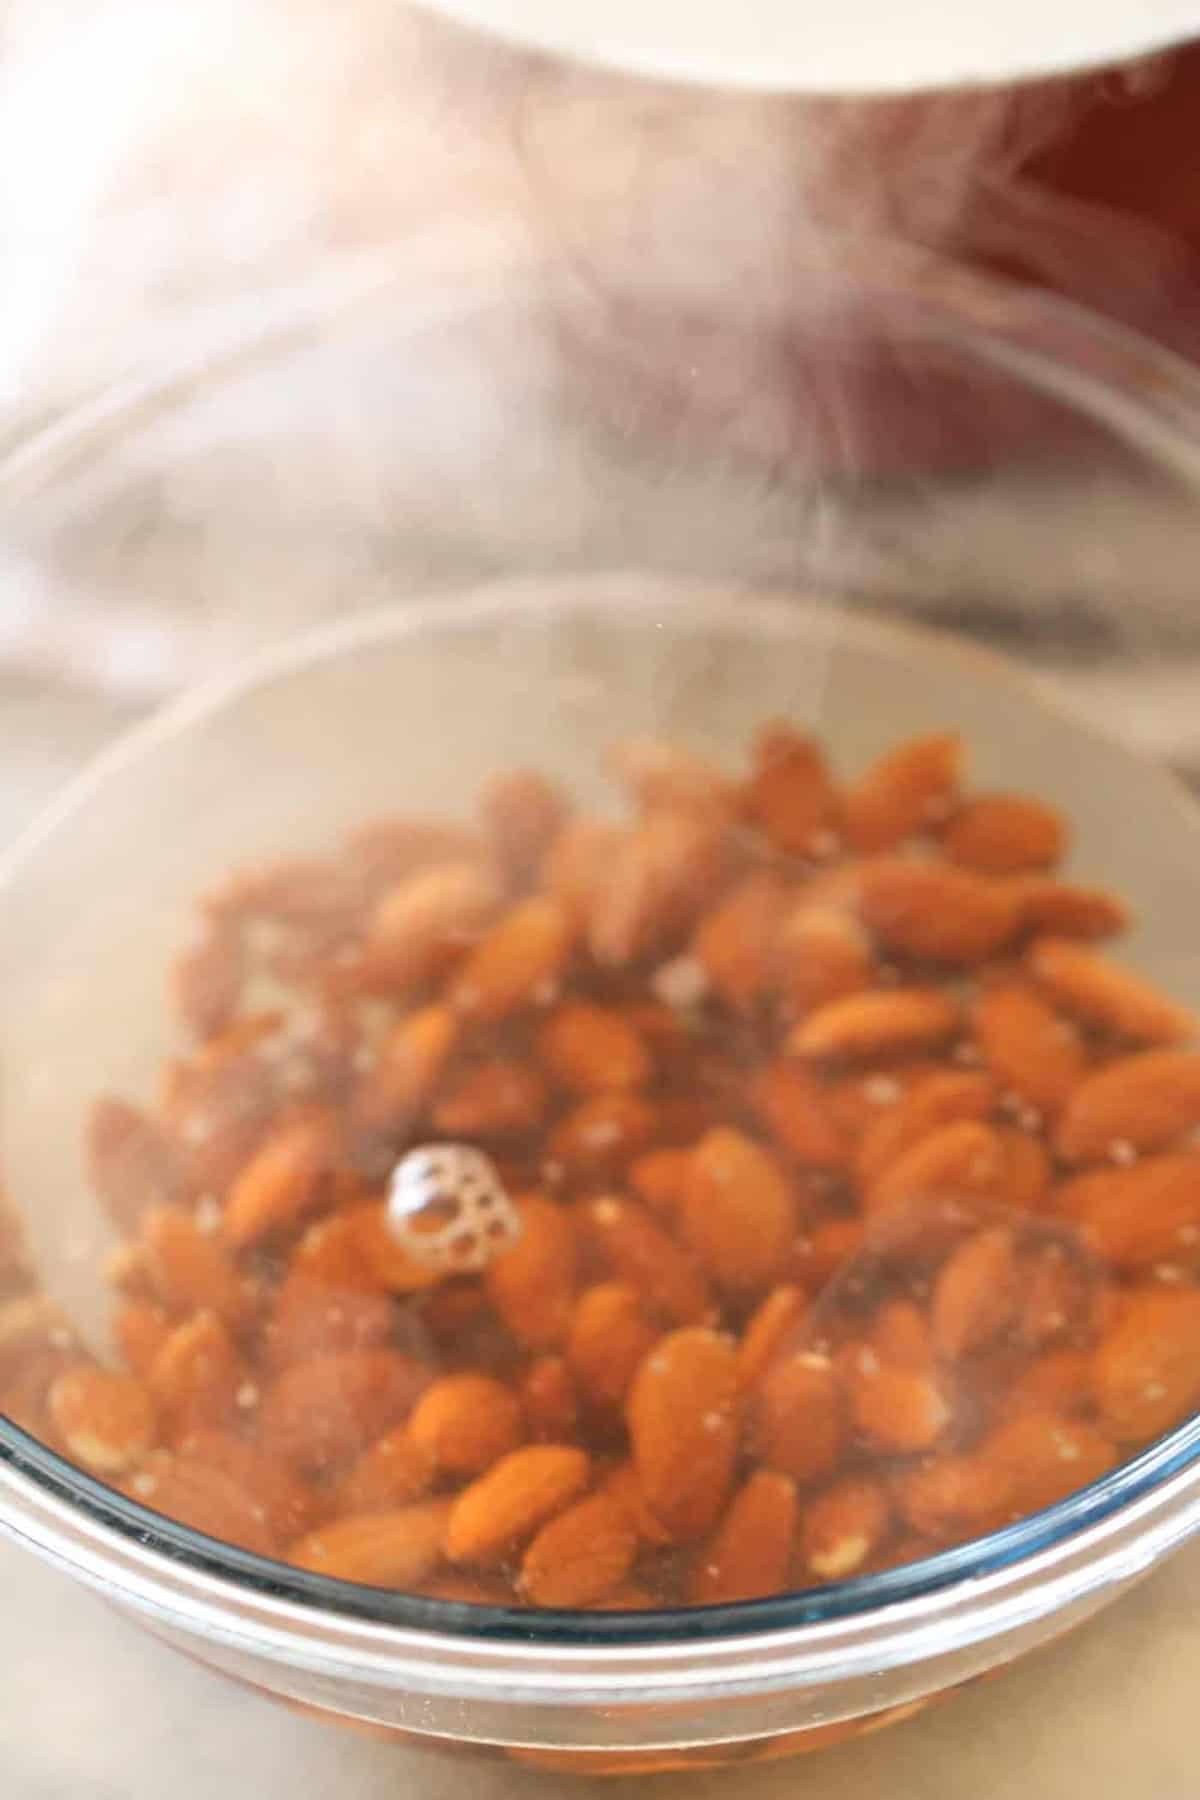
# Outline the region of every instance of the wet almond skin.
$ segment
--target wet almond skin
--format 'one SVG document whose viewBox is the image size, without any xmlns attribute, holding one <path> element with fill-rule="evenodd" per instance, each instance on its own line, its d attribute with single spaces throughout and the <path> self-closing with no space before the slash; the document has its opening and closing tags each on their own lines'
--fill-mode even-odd
<svg viewBox="0 0 1200 1800">
<path fill-rule="evenodd" d="M 764 725 L 739 769 L 652 735 L 613 746 L 608 764 L 625 816 L 588 814 L 538 768 L 496 771 L 468 820 L 397 814 L 361 825 L 340 847 L 215 879 L 169 985 L 187 1040 L 153 1097 L 98 1096 L 84 1148 L 91 1181 L 123 1239 L 110 1261 L 113 1363 L 90 1356 L 36 1284 L 14 1206 L 0 1213 L 0 1407 L 100 1479 L 198 1531 L 324 1575 L 468 1604 L 614 1609 L 723 1604 L 851 1578 L 978 1536 L 1064 1498 L 1200 1408 L 1200 1057 L 1191 1013 L 1105 947 L 1129 922 L 1121 898 L 1061 867 L 1071 828 L 1048 795 L 972 789 L 968 743 L 939 724 L 849 771 L 798 721 Z M 471 1145 L 491 1158 L 523 1228 L 480 1267 L 447 1276 L 390 1234 L 386 1181 L 404 1151 L 440 1141 Z"/>
</svg>

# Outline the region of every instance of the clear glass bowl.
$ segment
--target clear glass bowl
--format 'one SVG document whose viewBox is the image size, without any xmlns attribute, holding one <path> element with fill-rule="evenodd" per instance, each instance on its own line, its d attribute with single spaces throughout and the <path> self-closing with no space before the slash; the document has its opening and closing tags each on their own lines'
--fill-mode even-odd
<svg viewBox="0 0 1200 1800">
<path fill-rule="evenodd" d="M 440 573 L 501 569 L 512 577 L 485 591 L 359 612 L 380 577 L 313 598 L 301 616 L 352 615 L 200 689 L 105 757 L 9 855 L 0 874 L 0 1157 L 51 1293 L 101 1342 L 103 1225 L 79 1169 L 82 1121 L 97 1087 L 144 1090 L 171 1042 L 161 980 L 197 889 L 237 860 L 327 844 L 344 826 L 405 803 L 459 811 L 495 767 L 535 761 L 594 796 L 601 750 L 616 736 L 649 729 L 730 755 L 765 716 L 813 723 L 849 765 L 934 722 L 964 730 L 978 781 L 1040 791 L 1072 817 L 1078 870 L 1130 897 L 1141 923 L 1128 954 L 1180 996 L 1200 1002 L 1200 829 L 1174 778 L 1061 701 L 1062 682 L 1102 645 L 1120 682 L 1184 657 L 1192 630 L 1172 552 L 1195 530 L 1200 415 L 1195 376 L 1145 347 L 1058 304 L 928 268 L 903 286 L 863 287 L 863 317 L 887 314 L 895 367 L 918 417 L 903 467 L 831 481 L 818 427 L 768 490 L 748 448 L 732 467 L 721 436 L 691 423 L 684 444 L 640 417 L 617 435 L 566 380 L 539 412 L 540 443 L 559 447 L 566 474 L 544 459 L 536 517 L 504 514 L 535 473 L 495 451 L 487 506 L 463 515 L 444 460 L 421 463 L 411 434 L 380 449 L 397 512 L 354 537 L 352 567 L 382 566 L 401 599 L 428 570 L 427 544 L 454 545 Z M 0 1525 L 139 1617 L 163 1639 L 285 1700 L 449 1746 L 503 1747 L 542 1765 L 623 1768 L 780 1755 L 884 1722 L 1055 1637 L 1109 1601 L 1200 1524 L 1200 1422 L 1189 1423 L 1083 1494 L 1004 1532 L 923 1563 L 799 1596 L 675 1614 L 532 1614 L 436 1603 L 328 1582 L 217 1544 L 116 1495 L 0 1419 Z M 238 561 L 264 524 L 233 507 L 220 465 L 251 409 L 264 458 L 284 457 L 297 403 L 295 346 L 258 371 L 256 398 L 232 370 L 87 434 L 28 445 L 9 469 L 8 506 L 24 491 L 23 551 L 51 583 L 148 590 L 178 549 L 179 509 L 148 505 L 157 481 L 204 502 L 219 552 L 190 571 L 195 591 L 228 628 L 214 663 L 296 621 L 286 610 L 246 627 L 236 605 Z M 283 516 L 321 485 L 306 454 L 296 490 L 274 515 L 273 579 L 304 563 L 318 525 L 342 570 L 346 521 L 332 508 L 286 533 Z M 490 384 L 504 320 L 435 339 Z M 747 580 L 819 572 L 822 598 L 751 591 Z M 869 329 L 846 352 L 860 370 L 880 366 Z M 935 615 L 964 641 L 878 615 Z M 582 574 L 618 563 L 629 539 L 645 574 Z M 1018 660 L 1001 661 L 968 640 L 999 636 Z M 143 537 L 125 538 L 130 502 L 146 508 Z M 684 531 L 683 496 L 694 506 L 699 550 Z M 410 334 L 399 372 L 417 380 Z"/>
</svg>

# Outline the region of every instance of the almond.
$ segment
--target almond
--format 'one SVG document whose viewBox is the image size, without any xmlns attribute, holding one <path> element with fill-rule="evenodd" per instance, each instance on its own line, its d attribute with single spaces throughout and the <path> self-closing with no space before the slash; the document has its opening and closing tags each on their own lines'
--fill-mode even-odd
<svg viewBox="0 0 1200 1800">
<path fill-rule="evenodd" d="M 703 1273 L 693 1258 L 644 1209 L 618 1196 L 606 1195 L 585 1204 L 581 1214 L 586 1237 L 617 1278 L 636 1289 L 648 1314 L 674 1324 L 696 1323 L 707 1317 L 712 1299 Z"/>
<path fill-rule="evenodd" d="M 639 1088 L 649 1080 L 653 1066 L 645 1046 L 635 1028 L 616 1010 L 584 1002 L 568 1002 L 556 1008 L 538 1035 L 538 1056 L 545 1070 L 558 1085 L 581 1096 Z"/>
<path fill-rule="evenodd" d="M 1053 808 L 1030 796 L 1001 793 L 979 795 L 966 802 L 951 819 L 942 836 L 942 850 L 951 861 L 985 875 L 1002 876 L 1049 870 L 1066 853 L 1067 833 L 1063 818 Z"/>
<path fill-rule="evenodd" d="M 677 1214 L 690 1167 L 690 1156 L 688 1151 L 676 1147 L 648 1152 L 634 1160 L 629 1169 L 629 1180 L 635 1194 L 652 1212 L 665 1219 L 671 1219 Z"/>
<path fill-rule="evenodd" d="M 443 972 L 479 933 L 499 903 L 499 890 L 494 876 L 486 864 L 472 859 L 433 865 L 411 875 L 378 902 L 364 948 L 364 972 L 372 986 L 406 988 L 416 986 Z"/>
<path fill-rule="evenodd" d="M 889 1106 L 880 1110 L 863 1135 L 854 1162 L 859 1179 L 869 1185 L 912 1148 L 942 1126 L 965 1121 L 980 1121 L 989 1114 L 995 1099 L 995 1088 L 987 1075 L 969 1070 L 942 1070 L 916 1081 Z"/>
<path fill-rule="evenodd" d="M 847 840 L 861 851 L 875 852 L 894 848 L 912 834 L 929 828 L 944 818 L 956 798 L 961 777 L 962 745 L 958 734 L 938 734 L 902 744 L 875 762 L 844 795 L 844 823 Z"/>
<path fill-rule="evenodd" d="M 190 1214 L 176 1208 L 154 1207 L 143 1214 L 141 1238 L 154 1288 L 170 1310 L 177 1312 L 208 1310 L 235 1326 L 245 1321 L 250 1305 L 250 1293 L 235 1265 L 212 1238 L 203 1234 Z"/>
<path fill-rule="evenodd" d="M 435 1131 L 448 1138 L 504 1138 L 534 1133 L 542 1123 L 547 1101 L 546 1085 L 539 1073 L 530 1065 L 510 1057 L 496 1057 L 482 1061 L 463 1073 L 457 1081 L 450 1083 L 430 1113 Z"/>
<path fill-rule="evenodd" d="M 1200 1155 L 1180 1154 L 1145 1158 L 1129 1167 L 1095 1169 L 1062 1184 L 1055 1193 L 1056 1210 L 1079 1227 L 1087 1244 L 1106 1262 L 1129 1270 L 1175 1261 L 1191 1262 L 1200 1246 Z"/>
<path fill-rule="evenodd" d="M 395 1350 L 379 1349 L 320 1355 L 290 1365 L 278 1374 L 263 1395 L 259 1416 L 260 1445 L 271 1455 L 300 1470 L 317 1474 L 350 1461 L 407 1415 L 429 1380 L 424 1366 Z"/>
<path fill-rule="evenodd" d="M 382 1512 L 353 1515 L 323 1525 L 289 1545 L 287 1560 L 297 1567 L 332 1578 L 367 1585 L 406 1589 L 418 1582 L 438 1563 L 450 1503 L 437 1500 Z"/>
<path fill-rule="evenodd" d="M 515 1243 L 495 1258 L 486 1271 L 485 1282 L 489 1299 L 502 1321 L 520 1342 L 534 1349 L 551 1348 L 563 1342 L 569 1329 L 576 1291 L 577 1249 L 574 1223 L 566 1208 L 533 1194 L 517 1202 L 522 1234 Z"/>
<path fill-rule="evenodd" d="M 882 1363 L 872 1349 L 866 1349 L 848 1360 L 851 1416 L 859 1433 L 875 1449 L 909 1455 L 931 1449 L 943 1435 L 952 1421 L 952 1408 L 935 1372 Z"/>
<path fill-rule="evenodd" d="M 762 1462 L 804 1484 L 824 1479 L 833 1473 L 842 1453 L 847 1435 L 844 1402 L 838 1377 L 829 1356 L 801 1349 L 787 1354 L 769 1367 L 759 1383 L 754 1406 L 754 1440 Z"/>
<path fill-rule="evenodd" d="M 1095 940 L 1110 937 L 1126 929 L 1130 921 L 1125 905 L 1105 890 L 1084 888 L 1047 877 L 1021 877 L 1012 884 L 1019 908 L 1019 928 L 1024 932 L 1085 940 Z"/>
<path fill-rule="evenodd" d="M 147 1384 L 169 1432 L 177 1437 L 204 1425 L 225 1425 L 236 1416 L 238 1395 L 248 1377 L 247 1367 L 219 1316 L 209 1311 L 201 1311 L 173 1329 L 164 1342 L 148 1372 Z"/>
<path fill-rule="evenodd" d="M 335 1148 L 336 1128 L 332 1117 L 323 1111 L 305 1115 L 270 1132 L 234 1183 L 226 1200 L 222 1223 L 223 1240 L 232 1248 L 242 1250 L 298 1223 L 319 1199 L 321 1182 L 330 1167 Z"/>
<path fill-rule="evenodd" d="M 243 952 L 236 920 L 211 917 L 205 920 L 198 936 L 174 962 L 171 969 L 171 984 L 175 1009 L 185 1029 L 198 1039 L 207 1038 L 225 1029 L 237 1011 L 243 976 Z"/>
<path fill-rule="evenodd" d="M 539 1442 L 567 1442 L 577 1433 L 579 1425 L 578 1397 L 572 1372 L 564 1358 L 558 1355 L 542 1355 L 526 1368 L 519 1380 L 519 1403 L 530 1437 Z"/>
<path fill-rule="evenodd" d="M 734 1349 L 726 1338 L 709 1329 L 690 1327 L 666 1335 L 642 1362 L 629 1392 L 626 1409 L 633 1459 L 648 1507 L 678 1542 L 704 1536 L 720 1515 L 733 1474 L 738 1445 L 737 1375 Z"/>
<path fill-rule="evenodd" d="M 1147 1443 L 1181 1421 L 1200 1402 L 1200 1290 L 1156 1288 L 1134 1293 L 1118 1322 L 1097 1349 L 1093 1358 L 1092 1391 L 1101 1427 L 1120 1443 Z"/>
<path fill-rule="evenodd" d="M 314 1525 L 323 1503 L 315 1490 L 291 1470 L 239 1436 L 215 1428 L 202 1427 L 186 1436 L 180 1446 L 180 1457 L 186 1461 L 197 1463 L 228 1478 L 261 1509 L 267 1532 L 275 1543 L 286 1543 Z"/>
<path fill-rule="evenodd" d="M 431 1450 L 415 1442 L 404 1424 L 393 1428 L 361 1452 L 332 1490 L 330 1496 L 335 1511 L 342 1514 L 372 1513 L 391 1510 L 425 1498 L 433 1485 L 438 1470 Z"/>
<path fill-rule="evenodd" d="M 123 1471 L 151 1446 L 156 1414 L 148 1389 L 132 1376 L 114 1373 L 92 1364 L 79 1364 L 59 1375 L 49 1390 L 48 1405 L 51 1421 L 69 1456 L 91 1472 L 105 1476 Z"/>
<path fill-rule="evenodd" d="M 777 849 L 789 855 L 806 855 L 820 842 L 819 835 L 837 820 L 838 800 L 822 753 L 815 741 L 783 724 L 766 729 L 759 737 L 754 771 L 744 791 L 744 804 L 748 815 Z"/>
<path fill-rule="evenodd" d="M 947 864 L 898 858 L 882 858 L 860 864 L 855 874 L 859 912 L 868 929 L 890 950 L 925 961 L 969 966 L 997 953 L 1011 940 L 1019 924 L 1019 899 L 1007 885 Z"/>
<path fill-rule="evenodd" d="M 953 1361 L 990 1343 L 1011 1323 L 1017 1311 L 1017 1261 L 1012 1231 L 1000 1225 L 977 1233 L 965 1241 L 952 1253 L 939 1272 L 933 1291 L 931 1310 L 933 1342 L 939 1353 Z"/>
<path fill-rule="evenodd" d="M 456 1043 L 459 1028 L 453 1013 L 443 1005 L 430 1005 L 409 1014 L 391 1030 L 380 1046 L 376 1062 L 359 1087 L 351 1110 L 351 1125 L 361 1132 L 401 1134 L 412 1126 L 432 1097 Z"/>
<path fill-rule="evenodd" d="M 635 1094 L 618 1092 L 598 1095 L 583 1101 L 563 1118 L 551 1135 L 548 1146 L 550 1162 L 560 1164 L 567 1178 L 583 1181 L 607 1181 L 620 1176 L 632 1158 L 652 1141 L 659 1121 L 655 1109 Z"/>
<path fill-rule="evenodd" d="M 731 1007 L 750 1010 L 765 993 L 774 975 L 774 951 L 786 904 L 785 888 L 779 878 L 768 872 L 752 872 L 702 918 L 692 938 L 692 953 L 704 970 L 710 985 Z"/>
<path fill-rule="evenodd" d="M 982 1440 L 975 1455 L 983 1467 L 999 1471 L 1002 1479 L 1007 1478 L 1009 1506 L 1014 1513 L 1028 1514 L 1052 1505 L 1106 1474 L 1119 1460 L 1112 1444 L 1087 1423 L 1051 1412 L 1028 1412 L 1004 1420 Z"/>
<path fill-rule="evenodd" d="M 1065 1162 L 1096 1161 L 1108 1156 L 1114 1144 L 1128 1144 L 1136 1150 L 1153 1151 L 1166 1148 L 1200 1124 L 1200 1052 L 1177 1050 L 1152 1050 L 1121 1058 L 1087 1077 L 1074 1091 L 1059 1120 L 1055 1138 L 1055 1150 Z"/>
<path fill-rule="evenodd" d="M 1086 1057 L 1077 1029 L 1058 1014 L 1030 986 L 1014 981 L 985 988 L 974 1006 L 974 1022 L 985 1060 L 999 1083 L 1039 1111 L 1052 1116 L 1058 1112 L 1086 1071 Z"/>
<path fill-rule="evenodd" d="M 436 1469 L 448 1475 L 469 1478 L 479 1474 L 518 1446 L 524 1433 L 520 1406 L 511 1389 L 497 1379 L 472 1372 L 444 1376 L 432 1382 L 417 1402 L 408 1424 L 409 1437 L 415 1446 L 429 1455 Z"/>
<path fill-rule="evenodd" d="M 816 1060 L 874 1057 L 904 1051 L 933 1048 L 955 1033 L 961 1021 L 960 1005 L 948 995 L 934 988 L 896 988 L 859 994 L 821 1007 L 788 1034 L 784 1047 L 790 1055 Z"/>
<path fill-rule="evenodd" d="M 554 988 L 563 975 L 571 950 L 574 933 L 568 910 L 559 902 L 546 896 L 535 896 L 514 906 L 484 937 L 460 969 L 450 989 L 451 1002 L 458 1011 L 474 1019 L 495 1023 L 536 1002 L 541 991 Z"/>
<path fill-rule="evenodd" d="M 840 1581 L 858 1573 L 874 1556 L 892 1528 L 892 1507 L 884 1484 L 870 1476 L 845 1477 L 822 1490 L 804 1508 L 800 1524 L 800 1554 L 805 1571 L 819 1582 Z"/>
<path fill-rule="evenodd" d="M 112 1323 L 113 1342 L 123 1363 L 136 1375 L 145 1378 L 171 1332 L 170 1318 L 164 1309 L 151 1300 L 126 1299 L 115 1311 Z"/>
<path fill-rule="evenodd" d="M 864 1205 L 870 1216 L 905 1207 L 912 1208 L 939 1197 L 995 1193 L 1003 1179 L 1006 1165 L 1004 1143 L 994 1128 L 979 1121 L 964 1120 L 946 1125 L 927 1135 L 885 1168 L 864 1193 Z"/>
<path fill-rule="evenodd" d="M 798 1334 L 808 1308 L 808 1298 L 802 1287 L 790 1284 L 782 1284 L 772 1289 L 760 1303 L 747 1323 L 737 1349 L 739 1385 L 746 1392 L 754 1388 L 789 1340 Z"/>
<path fill-rule="evenodd" d="M 775 937 L 774 960 L 784 1017 L 796 1017 L 871 987 L 875 973 L 871 942 L 858 919 L 832 905 L 818 906 L 806 895 L 783 919 Z"/>
<path fill-rule="evenodd" d="M 767 1469 L 752 1473 L 736 1494 L 711 1540 L 698 1551 L 687 1596 L 693 1605 L 714 1605 L 749 1600 L 780 1592 L 787 1586 L 797 1515 L 796 1485 L 786 1476 Z"/>
<path fill-rule="evenodd" d="M 126 1484 L 125 1491 L 146 1507 L 207 1536 L 262 1555 L 271 1555 L 276 1547 L 267 1523 L 267 1508 L 226 1473 L 194 1457 L 156 1451 L 149 1454 Z"/>
<path fill-rule="evenodd" d="M 893 1499 L 906 1524 L 926 1538 L 952 1541 L 993 1531 L 1008 1521 L 1011 1511 L 1011 1472 L 1003 1463 L 988 1463 L 976 1455 L 944 1455 L 901 1471 L 893 1482 Z"/>
<path fill-rule="evenodd" d="M 808 1070 L 798 1063 L 780 1059 L 765 1065 L 750 1081 L 749 1096 L 751 1107 L 782 1149 L 797 1161 L 818 1168 L 841 1168 L 849 1161 L 849 1146 L 828 1103 L 827 1093 Z"/>
<path fill-rule="evenodd" d="M 589 1457 L 583 1451 L 570 1445 L 532 1445 L 509 1453 L 462 1492 L 452 1505 L 445 1535 L 445 1553 L 452 1562 L 489 1568 L 499 1566 L 547 1521 L 565 1510 L 586 1487 L 590 1473 Z"/>
<path fill-rule="evenodd" d="M 538 1531 L 522 1560 L 520 1584 L 527 1599 L 537 1607 L 583 1607 L 594 1605 L 622 1583 L 630 1571 L 638 1549 L 638 1534 L 629 1513 L 608 1493 L 596 1493 L 561 1511 Z"/>
<path fill-rule="evenodd" d="M 542 875 L 545 890 L 563 905 L 578 926 L 586 921 L 593 896 L 613 858 L 625 841 L 625 835 L 617 825 L 591 818 L 579 818 L 569 822 L 559 834 L 544 859 Z"/>
<path fill-rule="evenodd" d="M 689 927 L 711 891 L 723 863 L 723 830 L 708 816 L 685 812 L 655 813 L 615 845 L 607 865 L 599 871 L 588 909 L 588 935 L 591 952 L 599 964 L 619 968 L 670 947 Z"/>
<path fill-rule="evenodd" d="M 1176 1045 L 1190 1038 L 1196 1030 L 1194 1016 L 1141 977 L 1110 962 L 1084 946 L 1062 939 L 1042 938 L 1029 951 L 1029 965 L 1037 982 L 1057 1003 L 1090 1026 L 1130 1042 L 1154 1046 Z"/>
<path fill-rule="evenodd" d="M 796 1230 L 796 1204 L 787 1179 L 772 1157 L 742 1133 L 727 1127 L 707 1132 L 693 1151 L 680 1214 L 683 1233 L 714 1282 L 730 1290 L 752 1290 L 770 1283 L 784 1262 Z"/>
<path fill-rule="evenodd" d="M 567 1360 L 585 1394 L 593 1403 L 607 1408 L 621 1405 L 635 1373 L 657 1338 L 657 1330 L 646 1316 L 638 1290 L 629 1283 L 614 1281 L 595 1285 L 581 1294 L 573 1313 L 567 1348 Z"/>
</svg>

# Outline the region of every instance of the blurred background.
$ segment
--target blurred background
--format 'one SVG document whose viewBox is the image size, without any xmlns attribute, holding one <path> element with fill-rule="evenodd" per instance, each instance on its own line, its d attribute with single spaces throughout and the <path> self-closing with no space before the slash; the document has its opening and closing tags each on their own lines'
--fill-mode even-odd
<svg viewBox="0 0 1200 1800">
<path fill-rule="evenodd" d="M 821 100 L 688 88 L 595 72 L 508 48 L 389 0 L 258 0 L 164 7 L 135 0 L 9 0 L 0 66 L 0 836 L 8 836 L 79 761 L 170 692 L 301 626 L 356 608 L 517 569 L 557 573 L 615 563 L 844 589 L 963 628 L 1047 665 L 1137 740 L 1200 775 L 1198 528 L 1187 509 L 1093 459 L 1066 417 L 1005 391 L 969 393 L 891 329 L 891 297 L 944 278 L 945 261 L 1031 282 L 1200 361 L 1200 46 L 1053 82 L 879 100 Z M 1034 451 L 1038 494 L 1006 477 Z"/>
</svg>

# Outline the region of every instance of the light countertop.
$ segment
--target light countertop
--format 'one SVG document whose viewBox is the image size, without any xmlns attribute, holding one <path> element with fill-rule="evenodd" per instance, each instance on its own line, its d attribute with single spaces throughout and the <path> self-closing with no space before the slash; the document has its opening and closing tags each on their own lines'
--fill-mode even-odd
<svg viewBox="0 0 1200 1800">
<path fill-rule="evenodd" d="M 288 1793 L 319 1800 L 506 1800 L 515 1795 L 596 1792 L 593 1787 L 512 1767 L 432 1757 L 295 1715 L 165 1650 L 95 1597 L 9 1544 L 0 1544 L 0 1771 L 10 1800 L 200 1800 L 265 1800 Z M 721 1794 L 760 1800 L 802 1792 L 806 1800 L 1145 1800 L 1196 1800 L 1196 1695 L 1200 1687 L 1200 1545 L 1182 1553 L 1107 1613 L 1049 1651 L 907 1723 L 807 1759 L 765 1765 L 759 1770 L 611 1780 L 601 1791 L 614 1796 L 650 1790 L 657 1800 L 715 1800 Z"/>
</svg>

